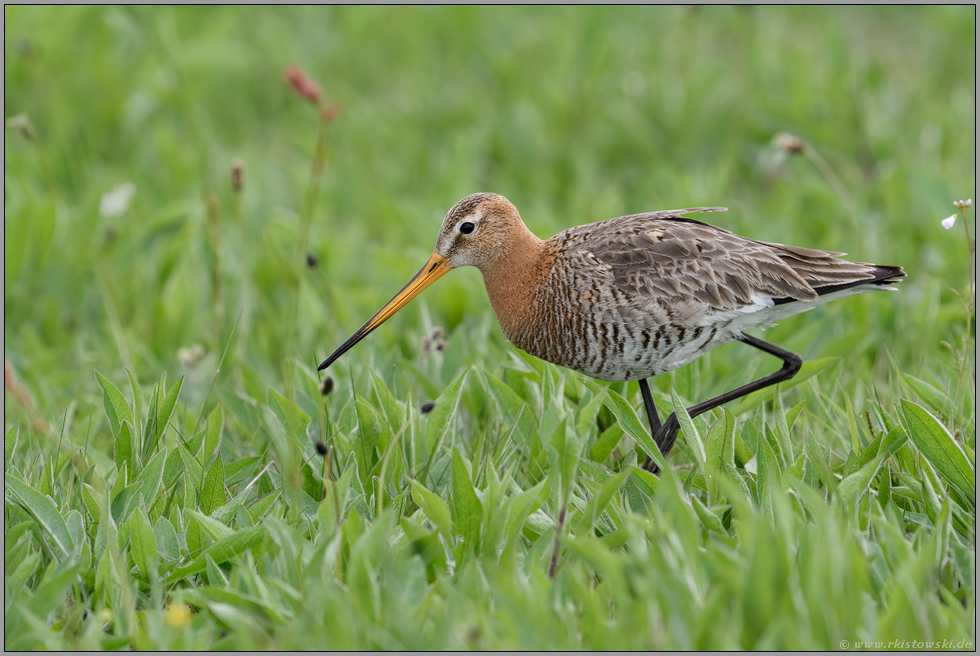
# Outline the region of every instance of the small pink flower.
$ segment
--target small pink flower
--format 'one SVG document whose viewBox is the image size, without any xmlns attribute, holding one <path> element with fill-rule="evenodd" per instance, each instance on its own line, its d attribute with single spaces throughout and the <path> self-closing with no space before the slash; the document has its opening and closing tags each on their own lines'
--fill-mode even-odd
<svg viewBox="0 0 980 656">
<path fill-rule="evenodd" d="M 290 65 L 284 71 L 284 79 L 299 95 L 315 104 L 320 103 L 321 92 L 318 84 L 312 80 L 304 70 L 296 65 Z"/>
<path fill-rule="evenodd" d="M 954 202 L 954 206 L 958 209 L 966 209 L 972 207 L 972 199 L 968 199 L 964 200 L 959 200 Z"/>
<path fill-rule="evenodd" d="M 941 225 L 947 230 L 949 230 L 953 228 L 955 224 L 957 215 L 955 214 L 945 218 L 941 221 Z"/>
</svg>

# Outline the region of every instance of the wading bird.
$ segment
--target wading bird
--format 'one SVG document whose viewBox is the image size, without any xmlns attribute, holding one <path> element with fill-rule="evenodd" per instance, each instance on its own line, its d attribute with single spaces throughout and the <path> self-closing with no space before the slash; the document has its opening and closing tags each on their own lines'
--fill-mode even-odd
<svg viewBox="0 0 980 656">
<path fill-rule="evenodd" d="M 431 258 L 397 295 L 318 366 L 318 371 L 326 368 L 435 281 L 455 267 L 470 265 L 480 269 L 494 311 L 505 336 L 517 347 L 542 359 L 604 381 L 638 381 L 654 440 L 666 458 L 680 429 L 675 413 L 661 423 L 646 379 L 677 369 L 720 345 L 737 340 L 783 360 L 782 369 L 687 409 L 693 417 L 758 390 L 794 377 L 802 363 L 800 356 L 746 334 L 745 330 L 767 326 L 831 300 L 886 287 L 906 276 L 901 267 L 845 261 L 837 253 L 752 240 L 682 215 L 726 210 L 718 206 L 642 213 L 571 228 L 543 241 L 525 226 L 515 206 L 501 195 L 480 192 L 463 198 L 445 216 Z M 645 467 L 656 470 L 648 456 Z"/>
</svg>

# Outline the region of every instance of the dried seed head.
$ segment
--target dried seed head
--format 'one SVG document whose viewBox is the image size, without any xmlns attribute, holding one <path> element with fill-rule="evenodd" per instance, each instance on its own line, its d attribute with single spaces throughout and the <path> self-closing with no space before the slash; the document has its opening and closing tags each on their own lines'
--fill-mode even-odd
<svg viewBox="0 0 980 656">
<path fill-rule="evenodd" d="M 322 395 L 325 396 L 329 395 L 333 391 L 334 383 L 332 377 L 328 376 L 320 383 L 320 390 Z"/>
<path fill-rule="evenodd" d="M 328 453 L 328 448 L 326 444 L 322 441 L 317 441 L 315 445 L 316 450 L 319 455 L 324 456 Z"/>
<path fill-rule="evenodd" d="M 231 184 L 234 191 L 239 192 L 242 190 L 244 182 L 244 162 L 238 158 L 233 158 L 231 161 L 231 166 L 230 170 L 231 176 Z"/>
<path fill-rule="evenodd" d="M 306 263 L 309 268 L 313 268 L 317 267 L 319 261 L 317 255 L 309 251 L 306 256 Z"/>
<path fill-rule="evenodd" d="M 35 128 L 27 115 L 22 113 L 9 118 L 5 122 L 6 127 L 16 129 L 25 139 L 32 140 L 36 137 L 36 132 Z"/>
<path fill-rule="evenodd" d="M 796 136 L 786 133 L 778 133 L 773 138 L 772 142 L 775 147 L 781 150 L 788 155 L 796 155 L 804 153 L 806 146 L 806 142 Z"/>
<path fill-rule="evenodd" d="M 208 219 L 213 223 L 217 222 L 220 217 L 220 203 L 216 194 L 212 193 L 208 197 L 206 201 L 206 207 Z"/>
<path fill-rule="evenodd" d="M 205 356 L 206 352 L 205 348 L 199 344 L 195 344 L 190 347 L 183 347 L 178 350 L 177 355 L 178 359 L 185 367 L 192 368 L 197 365 L 200 361 Z"/>
<path fill-rule="evenodd" d="M 131 182 L 116 184 L 110 191 L 103 194 L 100 199 L 99 206 L 99 212 L 102 217 L 107 218 L 116 218 L 120 217 L 128 211 L 129 205 L 132 198 L 135 194 L 137 189 L 135 185 Z"/>
<path fill-rule="evenodd" d="M 314 104 L 319 104 L 321 97 L 321 92 L 319 86 L 307 74 L 303 69 L 296 65 L 290 65 L 284 71 L 284 80 L 302 97 Z"/>
<path fill-rule="evenodd" d="M 431 338 L 434 340 L 441 338 L 444 333 L 442 326 L 437 326 L 432 329 Z"/>
<path fill-rule="evenodd" d="M 423 403 L 420 409 L 422 413 L 426 414 L 430 412 L 434 409 L 435 404 L 432 400 L 427 402 Z"/>
</svg>

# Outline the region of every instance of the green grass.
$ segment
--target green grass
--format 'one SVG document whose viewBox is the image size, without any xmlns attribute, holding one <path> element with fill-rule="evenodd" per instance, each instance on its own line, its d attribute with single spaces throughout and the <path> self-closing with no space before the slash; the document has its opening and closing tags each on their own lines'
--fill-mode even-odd
<svg viewBox="0 0 980 656">
<path fill-rule="evenodd" d="M 954 200 L 975 196 L 975 8 L 898 8 L 80 8 L 6 7 L 4 117 L 28 116 L 33 134 L 8 121 L 4 144 L 4 356 L 10 367 L 5 396 L 5 649 L 692 649 L 835 649 L 868 641 L 928 641 L 975 648 L 975 333 L 971 257 L 962 225 L 941 229 Z M 766 339 L 804 355 L 806 370 L 791 382 L 689 422 L 659 479 L 636 469 L 649 440 L 637 384 L 604 384 L 529 357 L 509 345 L 496 325 L 477 271 L 461 269 L 441 281 L 332 367 L 333 393 L 321 396 L 315 365 L 396 292 L 428 257 L 443 213 L 474 190 L 508 195 L 537 234 L 637 211 L 704 205 L 729 206 L 712 221 L 753 238 L 849 252 L 854 259 L 904 266 L 909 275 L 895 293 L 852 297 L 780 323 Z M 734 343 L 653 384 L 660 408 L 702 400 L 777 368 L 773 359 Z M 341 114 L 328 125 L 282 81 L 289 63 L 303 65 Z M 123 217 L 102 217 L 99 198 L 122 181 L 138 189 Z M 771 139 L 780 131 L 799 136 L 816 155 L 781 158 Z M 310 174 L 321 128 L 326 166 L 321 180 Z M 236 156 L 245 163 L 244 188 L 232 190 L 229 167 Z M 444 330 L 445 349 L 423 352 L 435 326 Z"/>
</svg>

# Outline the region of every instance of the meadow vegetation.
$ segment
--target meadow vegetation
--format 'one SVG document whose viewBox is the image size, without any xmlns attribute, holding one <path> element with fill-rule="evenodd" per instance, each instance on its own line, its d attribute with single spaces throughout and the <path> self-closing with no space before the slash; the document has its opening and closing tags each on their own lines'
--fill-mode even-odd
<svg viewBox="0 0 980 656">
<path fill-rule="evenodd" d="M 6 7 L 4 24 L 4 489 L 5 649 L 837 649 L 902 639 L 975 649 L 975 329 L 972 207 L 944 231 L 954 201 L 975 196 L 975 7 L 748 8 Z M 456 270 L 331 367 L 328 395 L 315 365 L 397 291 L 429 256 L 442 216 L 456 200 L 478 190 L 505 194 L 542 238 L 566 227 L 645 210 L 724 204 L 711 222 L 753 238 L 851 253 L 853 259 L 903 266 L 909 275 L 896 292 L 849 297 L 767 330 L 766 339 L 804 356 L 797 378 L 684 424 L 668 467 L 656 477 L 636 467 L 652 448 L 637 384 L 606 384 L 534 359 L 506 343 L 475 269 Z M 733 343 L 652 384 L 660 408 L 682 408 L 778 368 L 773 358 Z"/>
</svg>

